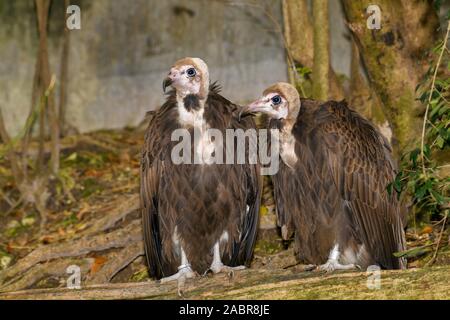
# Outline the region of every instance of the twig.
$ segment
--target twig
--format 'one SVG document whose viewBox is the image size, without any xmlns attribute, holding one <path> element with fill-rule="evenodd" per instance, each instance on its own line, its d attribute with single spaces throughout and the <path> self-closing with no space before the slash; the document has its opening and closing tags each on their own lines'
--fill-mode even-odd
<svg viewBox="0 0 450 320">
<path fill-rule="evenodd" d="M 284 20 L 284 34 L 285 40 L 287 44 L 291 44 L 292 43 L 290 33 L 291 32 L 290 27 L 290 20 L 288 14 L 288 5 L 286 1 L 287 0 L 282 0 L 282 9 Z M 291 70 L 290 60 L 287 56 L 289 65 L 288 70 L 289 78 L 291 83 L 295 85 L 295 82 L 293 70 Z"/>
<path fill-rule="evenodd" d="M 14 210 L 18 208 L 23 202 L 24 197 L 22 193 L 21 193 L 20 197 L 16 202 L 11 205 L 9 209 L 8 209 L 4 215 L 7 216 Z"/>
<path fill-rule="evenodd" d="M 41 59 L 39 57 L 36 61 L 32 89 L 32 93 L 30 109 L 29 113 L 27 117 L 26 123 L 30 123 L 30 126 L 26 128 L 22 142 L 22 163 L 24 175 L 27 176 L 28 164 L 28 146 L 30 139 L 31 133 L 36 119 L 36 115 L 40 112 L 39 108 L 40 104 L 38 97 L 40 90 L 40 85 L 39 81 L 40 73 L 40 63 Z"/>
<path fill-rule="evenodd" d="M 10 199 L 8 195 L 6 195 L 0 188 L 0 195 L 3 200 L 8 203 L 8 204 L 11 208 L 14 204 L 12 200 Z"/>
<path fill-rule="evenodd" d="M 19 185 L 22 179 L 21 170 L 20 172 L 19 165 L 19 160 L 15 153 L 15 151 L 11 146 L 13 142 L 12 141 L 6 129 L 2 111 L 0 107 L 0 137 L 6 146 L 7 146 L 6 151 L 10 162 L 11 168 L 16 184 Z"/>
<path fill-rule="evenodd" d="M 66 26 L 64 29 L 63 42 L 63 46 L 61 58 L 60 84 L 59 107 L 59 113 L 60 135 L 64 136 L 66 132 L 65 117 L 66 117 L 67 89 L 68 70 L 70 47 L 70 32 Z M 66 15 L 66 10 L 70 5 L 70 0 L 64 0 L 64 18 Z"/>
<path fill-rule="evenodd" d="M 447 43 L 448 38 L 450 31 L 450 20 L 448 23 L 446 34 L 444 41 L 433 75 L 431 87 L 429 95 L 425 113 L 423 123 L 421 139 L 421 150 L 422 166 L 422 170 L 424 175 L 427 176 L 425 165 L 424 144 L 425 138 L 426 124 L 428 119 L 428 115 L 431 102 L 434 90 L 435 90 L 435 84 L 439 68 Z"/>
<path fill-rule="evenodd" d="M 425 265 L 427 266 L 431 265 L 435 262 L 438 252 L 442 238 L 446 224 L 446 222 L 448 214 L 448 209 L 445 213 L 444 219 L 443 220 L 441 229 L 439 235 L 435 251 L 434 252 L 432 259 Z"/>
<path fill-rule="evenodd" d="M 39 39 L 39 52 L 38 59 L 41 59 L 40 79 L 44 86 L 52 89 L 45 91 L 45 101 L 48 108 L 48 114 L 51 143 L 52 148 L 50 160 L 50 170 L 52 174 L 56 175 L 59 169 L 59 126 L 53 91 L 52 82 L 54 82 L 50 69 L 50 65 L 48 51 L 48 42 L 47 35 L 48 17 L 51 0 L 35 0 L 38 21 Z"/>
</svg>

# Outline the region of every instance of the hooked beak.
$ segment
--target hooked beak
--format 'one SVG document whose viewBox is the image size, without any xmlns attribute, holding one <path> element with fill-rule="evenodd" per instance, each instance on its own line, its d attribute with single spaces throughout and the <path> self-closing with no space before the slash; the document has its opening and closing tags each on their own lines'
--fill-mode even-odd
<svg viewBox="0 0 450 320">
<path fill-rule="evenodd" d="M 255 115 L 255 113 L 261 112 L 265 112 L 267 108 L 265 102 L 261 99 L 255 101 L 248 105 L 243 107 L 240 112 L 238 117 L 238 121 L 240 122 L 242 118 L 248 115 Z"/>
<path fill-rule="evenodd" d="M 168 77 L 164 79 L 163 84 L 163 90 L 164 94 L 166 92 L 166 88 L 172 85 L 173 81 L 173 80 Z"/>
</svg>

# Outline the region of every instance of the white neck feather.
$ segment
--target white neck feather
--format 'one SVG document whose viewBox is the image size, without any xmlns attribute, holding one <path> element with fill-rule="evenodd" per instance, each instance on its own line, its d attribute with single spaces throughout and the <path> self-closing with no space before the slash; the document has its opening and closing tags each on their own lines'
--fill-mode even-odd
<svg viewBox="0 0 450 320">
<path fill-rule="evenodd" d="M 296 140 L 292 133 L 292 125 L 286 124 L 280 132 L 280 156 L 283 161 L 288 167 L 293 168 L 298 160 L 297 156 L 295 152 L 295 144 Z"/>
</svg>

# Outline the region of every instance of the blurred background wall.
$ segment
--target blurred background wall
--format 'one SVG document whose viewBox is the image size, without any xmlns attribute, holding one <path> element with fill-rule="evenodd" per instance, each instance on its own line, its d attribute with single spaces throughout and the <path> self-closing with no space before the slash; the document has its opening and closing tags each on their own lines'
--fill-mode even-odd
<svg viewBox="0 0 450 320">
<path fill-rule="evenodd" d="M 80 6 L 82 23 L 81 30 L 71 30 L 67 103 L 67 123 L 81 132 L 138 125 L 143 119 L 146 111 L 157 108 L 164 100 L 161 88 L 161 82 L 169 67 L 176 60 L 185 56 L 199 56 L 209 63 L 212 81 L 217 80 L 223 87 L 223 94 L 236 102 L 244 102 L 253 98 L 265 87 L 274 82 L 288 79 L 284 45 L 279 30 L 283 27 L 281 0 L 257 0 L 257 7 L 246 1 L 180 0 L 84 0 L 71 2 Z M 37 22 L 34 0 L 0 0 L 0 97 L 8 131 L 16 135 L 22 127 L 31 104 L 30 100 L 38 46 Z M 332 64 L 337 73 L 349 75 L 350 70 L 350 46 L 341 6 L 338 1 L 330 1 L 330 20 Z M 64 1 L 52 1 L 49 19 L 49 49 L 51 72 L 60 75 L 62 42 L 65 19 Z"/>
<path fill-rule="evenodd" d="M 220 1 L 140 0 L 104 0 L 74 2 L 81 7 L 82 29 L 71 31 L 71 43 L 69 65 L 67 121 L 81 132 L 107 128 L 117 128 L 136 125 L 143 120 L 146 111 L 155 108 L 163 102 L 162 80 L 173 62 L 185 56 L 195 56 L 203 58 L 209 64 L 212 80 L 218 80 L 223 87 L 224 94 L 231 99 L 241 101 L 251 98 L 272 82 L 286 79 L 286 68 L 282 41 L 273 24 L 265 15 L 263 11 L 241 5 L 231 6 Z M 22 0 L 15 1 L 1 0 L 0 15 L 0 98 L 4 107 L 8 128 L 12 132 L 17 132 L 23 122 L 29 109 L 33 75 L 38 45 L 34 1 Z M 62 1 L 53 1 L 49 21 L 49 52 L 52 72 L 59 74 L 63 24 L 65 15 Z M 281 21 L 281 10 L 279 1 L 267 1 L 276 21 Z"/>
</svg>

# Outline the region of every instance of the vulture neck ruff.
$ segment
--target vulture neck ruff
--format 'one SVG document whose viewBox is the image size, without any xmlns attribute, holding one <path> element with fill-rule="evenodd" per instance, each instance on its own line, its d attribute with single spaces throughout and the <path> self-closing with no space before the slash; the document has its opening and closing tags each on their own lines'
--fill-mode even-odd
<svg viewBox="0 0 450 320">
<path fill-rule="evenodd" d="M 194 127 L 203 128 L 206 124 L 203 115 L 204 115 L 205 105 L 206 99 L 202 99 L 197 95 L 191 94 L 185 95 L 176 93 L 177 107 L 179 116 L 179 120 L 180 124 L 184 127 Z"/>
<path fill-rule="evenodd" d="M 282 160 L 288 167 L 293 168 L 297 162 L 298 158 L 295 151 L 296 140 L 292 132 L 293 127 L 295 123 L 287 118 L 286 120 L 282 120 L 282 124 L 279 135 L 280 147 L 280 156 Z"/>
<path fill-rule="evenodd" d="M 200 164 L 211 164 L 211 155 L 213 152 L 215 147 L 208 133 L 209 126 L 204 117 L 206 100 L 197 95 L 193 94 L 182 95 L 177 92 L 176 96 L 179 121 L 180 125 L 185 128 L 194 128 L 194 151 Z"/>
<path fill-rule="evenodd" d="M 297 90 L 291 84 L 279 82 L 266 89 L 262 94 L 265 96 L 270 93 L 276 93 L 282 96 L 288 102 L 288 113 L 286 119 L 278 119 L 279 123 L 278 128 L 279 128 L 280 154 L 281 159 L 288 167 L 293 168 L 297 162 L 298 158 L 295 151 L 296 139 L 292 133 L 295 124 L 298 118 L 301 106 L 301 101 Z"/>
<path fill-rule="evenodd" d="M 205 108 L 205 104 L 209 93 L 209 73 L 208 68 L 205 62 L 198 58 L 192 58 L 188 57 L 178 61 L 175 65 L 175 67 L 184 66 L 193 66 L 198 72 L 196 79 L 200 81 L 200 84 L 197 92 L 193 92 L 186 90 L 176 90 L 176 98 L 180 124 L 184 127 L 193 127 L 204 128 L 206 124 L 203 117 Z"/>
</svg>

